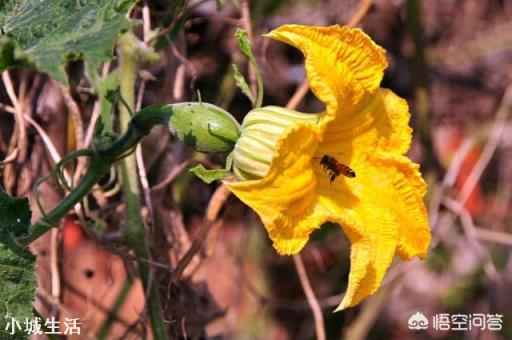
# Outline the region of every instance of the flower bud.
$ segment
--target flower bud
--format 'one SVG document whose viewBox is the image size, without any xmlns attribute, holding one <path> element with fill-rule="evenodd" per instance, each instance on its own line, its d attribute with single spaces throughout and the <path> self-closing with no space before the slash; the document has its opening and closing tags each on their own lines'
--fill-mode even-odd
<svg viewBox="0 0 512 340">
<path fill-rule="evenodd" d="M 254 109 L 247 114 L 243 121 L 241 134 L 236 143 L 234 151 L 233 166 L 233 171 L 236 177 L 240 180 L 252 180 L 261 178 L 265 176 L 269 169 L 277 143 L 286 129 L 295 123 L 299 122 L 316 124 L 319 119 L 319 114 L 315 114 L 303 113 L 281 107 L 273 106 L 268 106 L 260 108 Z"/>
<path fill-rule="evenodd" d="M 170 104 L 171 109 L 169 119 L 169 127 L 171 131 L 177 138 L 188 146 L 199 152 L 212 153 L 228 152 L 232 150 L 240 134 L 240 126 L 233 116 L 226 111 L 212 104 L 195 102 Z"/>
</svg>

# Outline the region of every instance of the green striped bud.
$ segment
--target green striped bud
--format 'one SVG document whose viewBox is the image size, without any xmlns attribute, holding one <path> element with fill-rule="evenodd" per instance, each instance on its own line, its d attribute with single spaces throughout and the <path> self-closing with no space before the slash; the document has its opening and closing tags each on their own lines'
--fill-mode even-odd
<svg viewBox="0 0 512 340">
<path fill-rule="evenodd" d="M 247 114 L 243 121 L 241 134 L 236 143 L 234 150 L 233 167 L 233 171 L 236 177 L 241 181 L 258 179 L 264 177 L 268 172 L 274 153 L 278 141 L 286 129 L 295 123 L 299 122 L 316 124 L 319 119 L 319 114 L 315 114 L 303 113 L 281 107 L 273 106 L 268 106 L 260 108 L 254 109 Z"/>
</svg>

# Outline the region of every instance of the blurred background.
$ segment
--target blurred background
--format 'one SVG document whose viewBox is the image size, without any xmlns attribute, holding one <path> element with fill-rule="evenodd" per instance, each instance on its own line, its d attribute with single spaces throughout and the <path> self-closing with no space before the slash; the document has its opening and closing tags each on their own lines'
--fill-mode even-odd
<svg viewBox="0 0 512 340">
<path fill-rule="evenodd" d="M 331 313 L 340 302 L 347 283 L 349 268 L 349 244 L 338 225 L 326 224 L 316 232 L 301 254 L 307 276 L 320 306 L 327 338 L 366 339 L 512 339 L 512 84 L 512 0 L 345 0 L 173 1 L 157 0 L 138 3 L 130 16 L 143 22 L 134 32 L 142 38 L 145 25 L 170 27 L 165 38 L 158 40 L 159 61 L 138 71 L 137 90 L 140 105 L 197 100 L 198 90 L 203 100 L 221 106 L 236 116 L 240 123 L 252 105 L 236 86 L 231 65 L 235 64 L 250 78 L 247 62 L 239 50 L 233 35 L 237 27 L 249 28 L 256 59 L 263 75 L 265 90 L 264 104 L 294 107 L 303 112 L 321 112 L 324 106 L 306 88 L 302 54 L 290 46 L 265 39 L 261 35 L 282 24 L 332 25 L 343 24 L 360 27 L 387 51 L 389 65 L 382 84 L 407 100 L 411 108 L 414 140 L 409 156 L 419 164 L 430 186 L 426 201 L 429 211 L 433 239 L 427 260 L 394 261 L 379 292 L 359 305 L 339 313 Z M 210 168 L 223 167 L 226 155 L 208 156 L 193 152 L 177 141 L 163 128 L 155 128 L 142 144 L 142 167 L 138 170 L 145 196 L 143 212 L 150 230 L 155 271 L 166 320 L 176 330 L 175 337 L 229 339 L 315 339 L 315 321 L 292 258 L 276 254 L 256 214 L 216 183 L 206 185 L 186 170 L 190 164 L 200 163 Z M 66 218 L 60 230 L 42 237 L 32 247 L 37 256 L 39 285 L 36 306 L 41 314 L 80 317 L 83 323 L 82 338 L 92 338 L 110 314 L 114 322 L 107 338 L 143 338 L 148 332 L 143 314 L 144 296 L 139 281 L 134 284 L 119 311 L 112 315 L 112 307 L 133 267 L 131 255 L 117 243 L 124 210 L 116 175 L 90 196 L 90 217 L 96 222 L 85 230 L 73 214 Z M 86 76 L 82 62 L 69 63 L 70 92 L 63 91 L 54 79 L 26 70 L 9 70 L 12 83 L 0 87 L 0 135 L 1 183 L 12 195 L 33 197 L 32 184 L 52 168 L 54 152 L 61 156 L 77 147 L 78 141 L 91 134 L 98 98 Z M 435 314 L 502 314 L 502 330 L 435 330 L 431 324 L 427 330 L 413 331 L 408 328 L 408 317 L 419 311 L 431 321 Z M 194 242 L 202 246 L 185 269 L 179 284 L 169 281 L 169 274 Z M 13 105 L 8 89 L 13 88 L 29 119 L 20 131 L 6 106 Z M 50 182 L 39 187 L 46 210 L 52 208 L 64 194 Z M 170 10 L 180 14 L 178 21 L 166 22 Z M 206 237 L 203 231 L 206 219 L 212 219 Z M 115 58 L 104 72 L 117 63 Z M 11 155 L 16 142 L 17 155 Z"/>
</svg>

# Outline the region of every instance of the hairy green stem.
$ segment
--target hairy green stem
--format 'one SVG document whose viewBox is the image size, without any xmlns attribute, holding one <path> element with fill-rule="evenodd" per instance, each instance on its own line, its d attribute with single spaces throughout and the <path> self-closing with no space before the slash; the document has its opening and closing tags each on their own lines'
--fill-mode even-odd
<svg viewBox="0 0 512 340">
<path fill-rule="evenodd" d="M 257 98 L 255 106 L 255 108 L 260 108 L 262 105 L 264 92 L 263 94 L 264 89 L 263 84 L 263 80 L 261 74 L 261 73 L 255 59 L 253 55 L 250 59 L 250 63 L 251 63 L 255 73 L 256 77 L 258 93 L 257 94 Z"/>
<path fill-rule="evenodd" d="M 84 149 L 78 150 L 63 157 L 61 161 L 55 166 L 55 171 L 68 162 L 78 157 L 85 156 L 89 157 L 89 164 L 88 169 L 84 176 L 75 188 L 51 211 L 47 213 L 31 226 L 29 230 L 29 235 L 17 238 L 17 242 L 24 247 L 28 245 L 53 227 L 57 227 L 59 222 L 73 206 L 85 197 L 99 180 L 109 173 L 112 165 L 116 160 L 124 156 L 132 150 L 143 137 L 157 124 L 168 124 L 169 118 L 172 111 L 172 106 L 161 104 L 150 106 L 136 113 L 130 122 L 126 131 L 123 135 L 108 148 L 104 150 Z"/>
<path fill-rule="evenodd" d="M 86 156 L 90 159 L 88 169 L 84 176 L 75 188 L 51 211 L 46 214 L 31 226 L 29 230 L 29 235 L 18 238 L 17 241 L 20 245 L 26 246 L 32 242 L 52 228 L 57 226 L 60 219 L 64 217 L 69 210 L 87 195 L 96 183 L 103 177 L 108 174 L 115 159 L 126 153 L 135 147 L 145 134 L 150 130 L 149 125 L 154 126 L 159 122 L 152 120 L 153 124 L 146 125 L 139 123 L 143 128 L 139 128 L 135 122 L 131 122 L 127 132 L 109 148 L 102 151 L 98 151 L 91 149 L 86 149 L 78 150 L 64 157 L 56 166 L 57 168 L 62 164 L 80 156 Z M 141 110 L 141 116 L 145 116 Z"/>
<path fill-rule="evenodd" d="M 125 242 L 134 252 L 137 258 L 138 268 L 147 298 L 148 315 L 151 322 L 153 333 L 155 339 L 166 339 L 167 335 L 159 304 L 158 293 L 151 281 L 151 271 L 148 261 L 150 257 L 149 250 L 144 223 L 141 213 L 136 159 L 134 155 L 129 155 L 122 160 L 119 167 L 121 181 L 123 185 L 123 191 L 125 206 L 125 219 L 126 223 L 123 234 Z M 126 105 L 119 105 L 120 117 L 120 133 L 127 133 L 131 119 L 130 109 L 133 113 L 134 103 L 135 81 L 137 70 L 137 61 L 138 55 L 136 38 L 130 31 L 121 36 L 119 40 L 120 61 L 119 68 L 120 93 Z"/>
<path fill-rule="evenodd" d="M 89 169 L 80 182 L 59 204 L 55 209 L 46 214 L 30 227 L 28 236 L 21 237 L 17 240 L 19 244 L 26 246 L 49 230 L 54 226 L 56 226 L 60 219 L 64 217 L 67 212 L 84 197 L 88 194 L 91 189 L 99 180 L 103 175 L 107 173 L 110 167 L 110 162 L 104 160 L 96 153 L 91 153 L 89 156 Z"/>
</svg>

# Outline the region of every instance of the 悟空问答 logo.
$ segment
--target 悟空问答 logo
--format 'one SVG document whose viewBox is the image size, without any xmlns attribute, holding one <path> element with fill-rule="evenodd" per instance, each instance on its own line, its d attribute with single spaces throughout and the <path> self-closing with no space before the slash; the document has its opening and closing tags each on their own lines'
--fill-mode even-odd
<svg viewBox="0 0 512 340">
<path fill-rule="evenodd" d="M 409 329 L 418 330 L 427 329 L 428 327 L 429 322 L 426 316 L 422 313 L 418 311 L 412 315 L 411 316 L 408 320 L 408 327 Z"/>
</svg>

